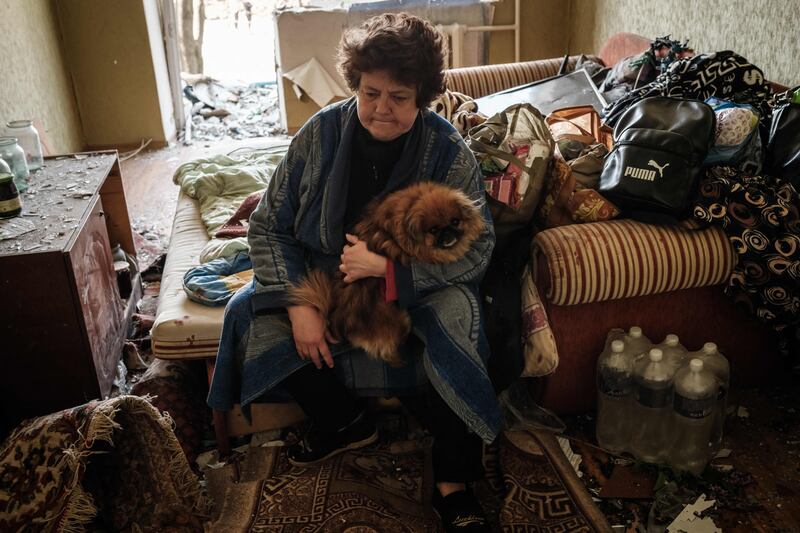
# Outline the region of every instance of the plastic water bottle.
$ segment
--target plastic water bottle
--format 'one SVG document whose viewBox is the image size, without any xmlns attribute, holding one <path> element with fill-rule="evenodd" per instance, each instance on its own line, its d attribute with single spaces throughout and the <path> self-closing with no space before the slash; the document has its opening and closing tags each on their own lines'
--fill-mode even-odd
<svg viewBox="0 0 800 533">
<path fill-rule="evenodd" d="M 671 368 L 671 372 L 673 376 L 677 371 L 686 361 L 688 357 L 688 350 L 681 344 L 677 335 L 673 334 L 668 334 L 662 343 L 655 347 L 662 349 L 663 355 L 663 361 Z"/>
<path fill-rule="evenodd" d="M 608 351 L 611 347 L 611 343 L 616 340 L 625 340 L 626 333 L 623 329 L 619 328 L 612 328 L 607 334 L 604 347 L 604 351 Z"/>
<path fill-rule="evenodd" d="M 710 446 L 715 453 L 721 446 L 723 434 L 723 428 L 727 410 L 727 406 L 730 383 L 730 366 L 727 359 L 718 349 L 717 345 L 712 342 L 707 342 L 700 351 L 692 353 L 690 357 L 702 359 L 705 369 L 712 373 L 717 378 L 718 388 L 717 398 L 713 425 L 710 440 Z"/>
<path fill-rule="evenodd" d="M 693 358 L 688 365 L 680 369 L 676 375 L 673 405 L 674 411 L 674 425 L 676 438 L 669 461 L 676 469 L 690 472 L 698 476 L 707 464 L 710 452 L 709 443 L 713 426 L 717 397 L 718 384 L 714 374 L 705 369 L 702 359 Z"/>
<path fill-rule="evenodd" d="M 626 346 L 626 351 L 633 356 L 634 360 L 640 360 L 645 357 L 652 347 L 651 341 L 645 336 L 644 336 L 641 328 L 637 326 L 632 326 L 624 338 Z"/>
<path fill-rule="evenodd" d="M 597 440 L 600 446 L 614 453 L 624 452 L 629 442 L 631 428 L 630 407 L 630 400 L 633 389 L 633 358 L 625 351 L 625 343 L 621 340 L 613 340 L 609 349 L 605 350 L 599 357 L 597 365 L 598 410 L 596 432 Z"/>
<path fill-rule="evenodd" d="M 667 458 L 670 447 L 672 431 L 671 427 L 673 395 L 673 375 L 670 368 L 663 360 L 663 351 L 658 348 L 652 348 L 647 357 L 636 363 L 634 373 L 635 402 L 633 403 L 631 451 L 638 459 L 653 463 L 659 462 Z"/>
</svg>

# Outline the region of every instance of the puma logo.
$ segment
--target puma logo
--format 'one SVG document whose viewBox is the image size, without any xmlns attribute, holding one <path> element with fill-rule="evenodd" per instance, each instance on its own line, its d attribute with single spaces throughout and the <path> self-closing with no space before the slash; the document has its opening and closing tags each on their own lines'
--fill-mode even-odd
<svg viewBox="0 0 800 533">
<path fill-rule="evenodd" d="M 669 164 L 669 163 L 663 165 L 663 166 L 659 165 L 656 161 L 652 160 L 648 160 L 648 165 L 653 167 L 657 169 L 659 173 L 659 177 L 663 178 L 663 170 L 670 165 Z"/>
<path fill-rule="evenodd" d="M 629 177 L 646 181 L 654 181 L 656 177 L 656 171 L 637 167 L 627 166 L 624 171 L 624 177 Z"/>
</svg>

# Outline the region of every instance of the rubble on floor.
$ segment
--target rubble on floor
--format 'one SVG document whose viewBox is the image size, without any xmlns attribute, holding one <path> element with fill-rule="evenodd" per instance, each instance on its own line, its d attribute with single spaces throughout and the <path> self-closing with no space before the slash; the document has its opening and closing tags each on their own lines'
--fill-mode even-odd
<svg viewBox="0 0 800 533">
<path fill-rule="evenodd" d="M 768 388 L 739 391 L 736 405 L 730 407 L 723 446 L 700 477 L 676 472 L 665 466 L 641 463 L 626 455 L 621 457 L 607 453 L 595 445 L 593 414 L 565 418 L 571 448 L 580 458 L 581 479 L 615 531 L 636 532 L 674 532 L 701 533 L 717 531 L 766 531 L 789 530 L 798 526 L 796 510 L 798 505 L 796 486 L 800 485 L 800 470 L 796 458 L 800 450 L 800 384 L 790 378 L 788 382 Z M 683 520 L 687 514 L 695 519 Z"/>
<path fill-rule="evenodd" d="M 238 139 L 265 137 L 283 132 L 280 122 L 277 87 L 274 81 L 253 83 L 248 85 L 229 84 L 206 77 L 198 79 L 191 84 L 184 87 L 184 97 L 191 105 L 191 124 L 187 126 L 186 142 L 219 140 L 227 138 Z"/>
</svg>

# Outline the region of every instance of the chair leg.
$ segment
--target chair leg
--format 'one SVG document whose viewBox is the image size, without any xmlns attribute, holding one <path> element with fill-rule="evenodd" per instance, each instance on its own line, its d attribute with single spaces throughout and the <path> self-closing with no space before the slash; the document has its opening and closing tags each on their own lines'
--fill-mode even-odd
<svg viewBox="0 0 800 533">
<path fill-rule="evenodd" d="M 217 445 L 219 459 L 225 458 L 229 455 L 231 450 L 227 424 L 227 412 L 214 409 L 212 412 L 212 418 Z M 206 360 L 206 366 L 209 385 L 210 385 L 213 377 L 215 361 L 214 357 Z"/>
<path fill-rule="evenodd" d="M 213 420 L 214 428 L 217 444 L 218 454 L 220 459 L 226 458 L 230 453 L 230 440 L 228 435 L 227 420 L 226 412 L 217 410 L 213 410 Z"/>
</svg>

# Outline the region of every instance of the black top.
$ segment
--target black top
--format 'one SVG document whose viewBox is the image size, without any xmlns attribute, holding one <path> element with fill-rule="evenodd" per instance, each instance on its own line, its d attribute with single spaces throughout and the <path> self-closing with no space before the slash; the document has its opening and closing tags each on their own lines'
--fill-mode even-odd
<svg viewBox="0 0 800 533">
<path fill-rule="evenodd" d="M 394 168 L 402 153 L 408 132 L 391 141 L 381 141 L 374 139 L 364 127 L 359 123 L 355 129 L 350 160 L 350 178 L 348 187 L 347 202 L 344 220 L 345 227 L 349 232 L 359 219 L 366 205 L 384 190 Z"/>
</svg>

